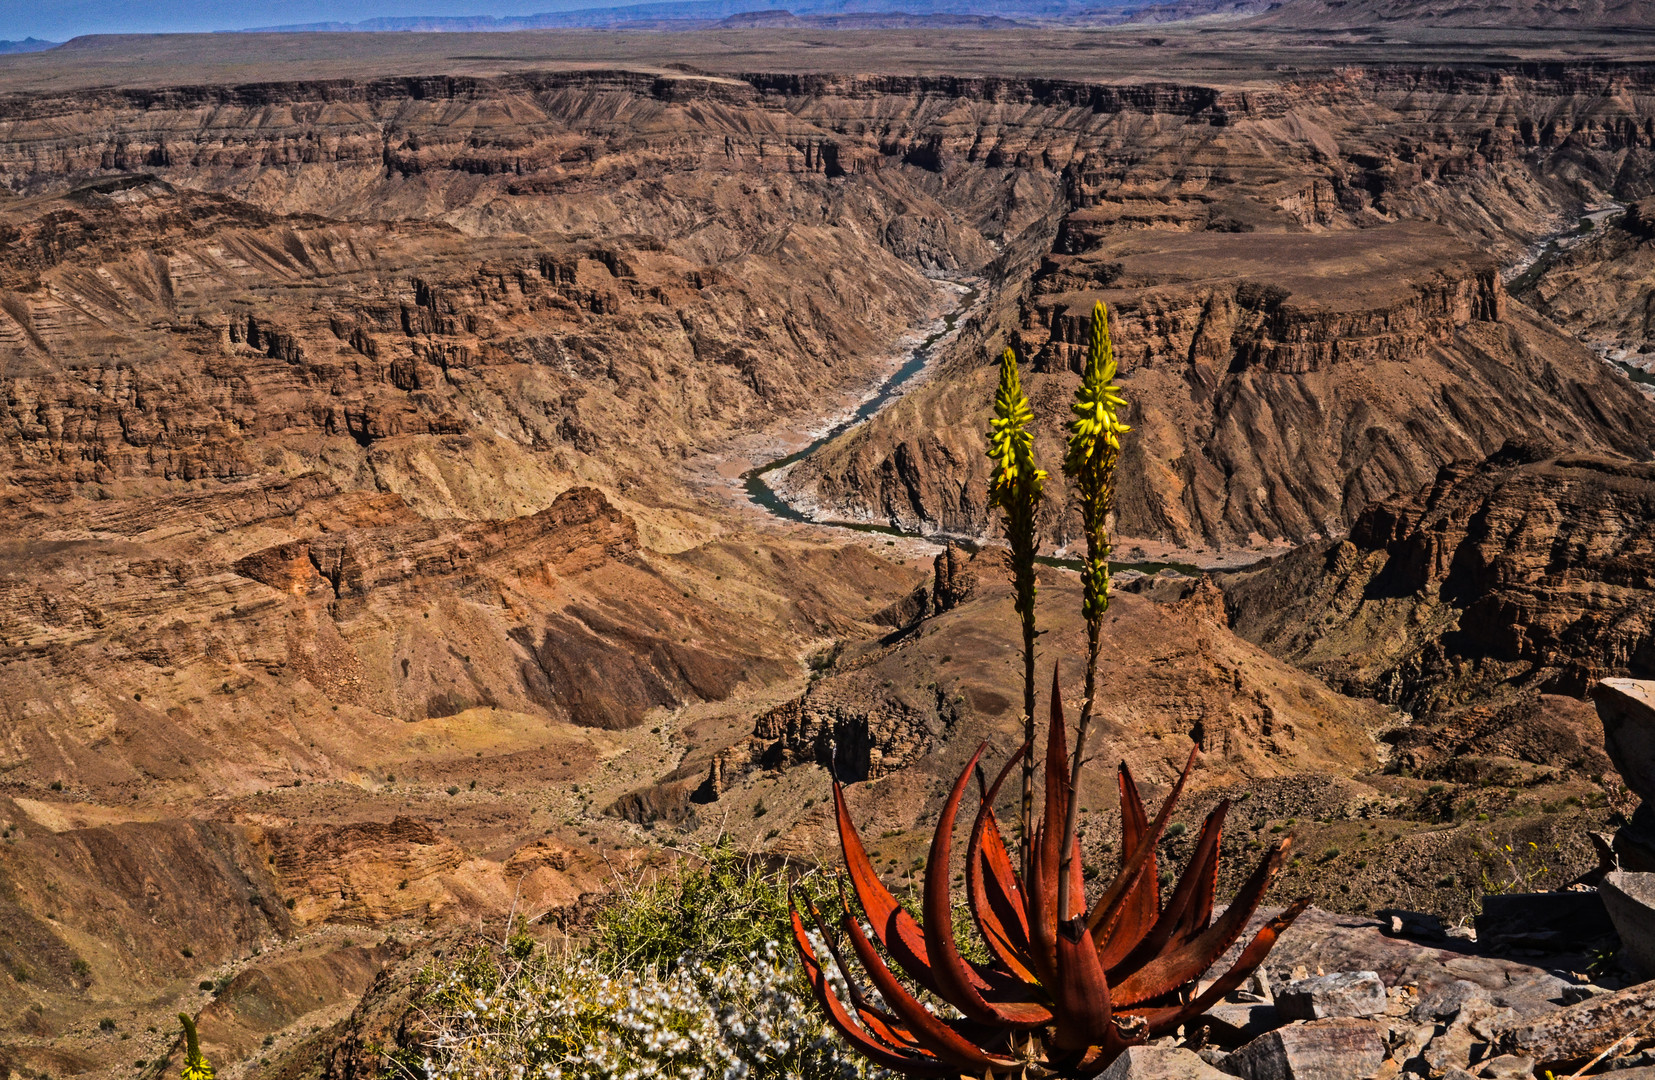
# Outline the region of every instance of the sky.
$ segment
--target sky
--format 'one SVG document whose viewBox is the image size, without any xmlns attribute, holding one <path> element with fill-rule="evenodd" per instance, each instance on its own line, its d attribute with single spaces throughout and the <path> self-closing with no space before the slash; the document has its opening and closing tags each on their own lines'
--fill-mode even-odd
<svg viewBox="0 0 1655 1080">
<path fill-rule="evenodd" d="M 84 34 L 118 33 L 195 32 L 327 21 L 353 22 L 381 16 L 472 15 L 512 16 L 611 5 L 617 0 L 0 0 L 0 40 L 19 40 L 29 37 L 60 41 Z"/>
</svg>

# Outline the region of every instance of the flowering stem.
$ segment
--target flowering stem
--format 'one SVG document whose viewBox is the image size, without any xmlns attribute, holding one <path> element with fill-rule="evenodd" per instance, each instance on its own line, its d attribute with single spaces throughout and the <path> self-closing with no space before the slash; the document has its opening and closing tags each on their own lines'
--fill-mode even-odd
<svg viewBox="0 0 1655 1080">
<path fill-rule="evenodd" d="M 1030 881 L 1032 854 L 1032 833 L 1034 786 L 1035 644 L 1037 633 L 1033 600 L 1035 593 L 1034 535 L 1031 527 L 1027 537 L 1027 552 L 1021 552 L 1014 546 L 1013 557 L 1017 578 L 1018 609 L 1021 617 L 1024 670 L 1024 752 L 1022 764 L 1020 813 L 1022 870 L 1025 882 Z"/>
<path fill-rule="evenodd" d="M 1015 354 L 1009 347 L 1003 352 L 989 435 L 988 455 L 993 462 L 989 486 L 989 507 L 1003 510 L 1015 593 L 1015 608 L 1021 619 L 1024 667 L 1024 716 L 1025 756 L 1023 761 L 1020 821 L 1020 851 L 1024 881 L 1028 881 L 1032 856 L 1034 701 L 1036 563 L 1035 556 L 1038 546 L 1035 525 L 1036 509 L 1042 496 L 1045 472 L 1036 468 L 1029 425 L 1034 415 L 1021 386 Z"/>
<path fill-rule="evenodd" d="M 1114 381 L 1117 370 L 1109 334 L 1106 307 L 1099 301 L 1094 308 L 1088 360 L 1074 405 L 1064 469 L 1080 505 L 1087 544 L 1087 560 L 1082 569 L 1083 613 L 1087 622 L 1088 645 L 1083 704 L 1077 728 L 1070 775 L 1070 798 L 1066 813 L 1058 889 L 1058 919 L 1068 920 L 1070 912 L 1070 879 L 1078 818 L 1079 780 L 1096 699 L 1096 672 L 1100 648 L 1102 619 L 1109 606 L 1109 554 L 1108 516 L 1112 508 L 1121 435 L 1131 429 L 1118 418 L 1125 401 Z"/>
</svg>

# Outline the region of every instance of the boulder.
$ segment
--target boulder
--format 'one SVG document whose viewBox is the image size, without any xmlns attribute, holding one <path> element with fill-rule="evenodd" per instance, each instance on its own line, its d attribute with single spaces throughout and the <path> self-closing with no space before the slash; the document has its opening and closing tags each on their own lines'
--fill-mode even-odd
<svg viewBox="0 0 1655 1080">
<path fill-rule="evenodd" d="M 1436 1034 L 1439 1027 L 1433 1023 L 1423 1023 L 1410 1026 L 1406 1025 L 1391 1027 L 1389 1040 L 1392 1059 L 1400 1068 L 1416 1073 L 1427 1072 L 1422 1055 Z"/>
<path fill-rule="evenodd" d="M 1606 749 L 1616 769 L 1629 787 L 1646 801 L 1655 798 L 1655 681 L 1609 678 L 1601 681 L 1590 691 L 1604 729 Z"/>
<path fill-rule="evenodd" d="M 1646 976 L 1655 975 L 1655 873 L 1637 873 L 1617 870 L 1606 875 L 1599 886 L 1600 895 L 1622 943 L 1625 958 Z"/>
<path fill-rule="evenodd" d="M 1452 1023 L 1434 1037 L 1420 1056 L 1433 1076 L 1456 1069 L 1473 1069 L 1473 1063 L 1487 1058 L 1502 1026 L 1511 1023 L 1515 1015 L 1510 1009 L 1497 1007 L 1485 1001 L 1468 1001 L 1461 1007 Z"/>
<path fill-rule="evenodd" d="M 1605 1050 L 1628 1033 L 1655 1019 L 1655 982 L 1646 982 L 1609 994 L 1601 995 L 1511 1026 L 1499 1033 L 1495 1048 L 1497 1053 L 1531 1055 L 1543 1065 L 1567 1062 L 1583 1062 Z"/>
<path fill-rule="evenodd" d="M 1248 1080 L 1369 1080 L 1378 1074 L 1387 1057 L 1387 1047 L 1383 1027 L 1371 1021 L 1337 1017 L 1297 1024 L 1271 1031 L 1230 1055 L 1226 1063 L 1231 1072 Z"/>
<path fill-rule="evenodd" d="M 1231 1047 L 1243 1045 L 1263 1034 L 1280 1026 L 1285 1021 L 1274 1005 L 1248 1002 L 1225 1002 L 1208 1009 L 1201 1017 L 1190 1023 L 1197 1025 L 1205 1024 L 1210 1041 Z"/>
<path fill-rule="evenodd" d="M 1474 1002 L 1483 1003 L 1488 1002 L 1488 991 L 1482 985 L 1466 980 L 1457 980 L 1438 988 L 1423 996 L 1413 1010 L 1413 1019 L 1418 1022 L 1453 1020 L 1467 1004 Z"/>
<path fill-rule="evenodd" d="M 1386 989 L 1378 974 L 1374 970 L 1336 973 L 1290 982 L 1276 997 L 1276 1007 L 1284 1019 L 1314 1020 L 1335 1017 L 1367 1017 L 1384 1015 L 1387 1007 Z"/>
<path fill-rule="evenodd" d="M 1095 1080 L 1229 1080 L 1226 1074 L 1213 1067 L 1192 1051 L 1183 1048 L 1159 1046 L 1134 1046 L 1128 1048 L 1098 1076 Z"/>
<path fill-rule="evenodd" d="M 1614 927 L 1597 892 L 1593 890 L 1533 893 L 1490 894 L 1483 897 L 1483 910 L 1475 918 L 1478 943 L 1537 947 L 1561 951 L 1573 948 L 1583 948 L 1614 933 Z"/>
<path fill-rule="evenodd" d="M 1534 1074 L 1535 1062 L 1533 1058 L 1519 1055 L 1502 1055 L 1483 1062 L 1479 1067 L 1477 1074 L 1489 1080 L 1530 1080 Z"/>
</svg>

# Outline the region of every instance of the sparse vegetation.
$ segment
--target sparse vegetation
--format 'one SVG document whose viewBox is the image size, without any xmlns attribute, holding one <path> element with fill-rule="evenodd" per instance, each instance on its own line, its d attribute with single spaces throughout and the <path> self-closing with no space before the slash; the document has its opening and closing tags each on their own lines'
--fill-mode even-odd
<svg viewBox="0 0 1655 1080">
<path fill-rule="evenodd" d="M 857 1076 L 861 1068 L 831 1035 L 806 998 L 808 991 L 790 954 L 776 945 L 786 914 L 786 875 L 723 843 L 703 850 L 673 873 L 625 890 L 600 916 L 588 949 L 564 953 L 536 947 L 527 932 L 515 933 L 504 951 L 482 945 L 453 967 L 429 970 L 422 1008 L 431 1019 L 434 1036 L 423 1059 L 409 1063 L 434 1080 L 519 1076 L 611 1078 L 653 1076 L 731 1077 L 769 1075 L 825 1080 Z"/>
</svg>

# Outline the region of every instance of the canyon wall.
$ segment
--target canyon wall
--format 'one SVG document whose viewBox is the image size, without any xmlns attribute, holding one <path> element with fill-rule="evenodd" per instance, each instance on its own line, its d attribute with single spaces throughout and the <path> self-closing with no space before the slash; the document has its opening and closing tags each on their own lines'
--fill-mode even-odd
<svg viewBox="0 0 1655 1080">
<path fill-rule="evenodd" d="M 1429 485 L 1373 504 L 1359 516 L 1344 541 L 1307 547 L 1225 586 L 1238 632 L 1351 692 L 1375 697 L 1431 719 L 1527 690 L 1580 696 L 1598 679 L 1614 676 L 1647 678 L 1655 673 L 1655 607 L 1652 603 L 1651 523 L 1655 520 L 1655 466 L 1580 453 L 1552 456 L 1544 446 L 1514 441 L 1484 462 L 1445 466 Z"/>
<path fill-rule="evenodd" d="M 974 536 L 993 530 L 981 493 L 987 469 L 978 450 L 993 383 L 989 361 L 1007 344 L 1035 369 L 1025 381 L 1043 432 L 1065 420 L 1093 301 L 1110 304 L 1122 382 L 1141 430 L 1129 444 L 1116 516 L 1127 554 L 1209 557 L 1221 549 L 1262 550 L 1343 532 L 1367 501 L 1426 483 L 1444 462 L 1484 457 L 1514 433 L 1565 445 L 1647 457 L 1653 413 L 1635 390 L 1544 319 L 1507 300 L 1500 269 L 1586 204 L 1644 194 L 1655 181 L 1651 144 L 1655 113 L 1647 71 L 1637 68 L 1513 66 L 1511 70 L 1352 69 L 1339 78 L 1212 94 L 1204 108 L 1112 112 L 1105 126 L 1133 127 L 1065 166 L 1066 207 L 1048 252 L 951 356 L 946 373 L 791 473 L 788 490 L 826 515 L 888 521 L 910 529 Z M 1042 532 L 1059 549 L 1078 535 L 1078 523 L 1054 486 Z M 1061 455 L 1049 433 L 1039 447 L 1046 461 Z"/>
</svg>

